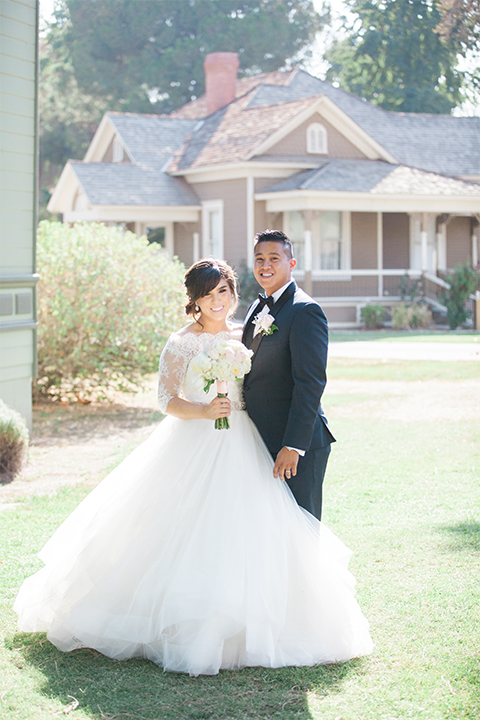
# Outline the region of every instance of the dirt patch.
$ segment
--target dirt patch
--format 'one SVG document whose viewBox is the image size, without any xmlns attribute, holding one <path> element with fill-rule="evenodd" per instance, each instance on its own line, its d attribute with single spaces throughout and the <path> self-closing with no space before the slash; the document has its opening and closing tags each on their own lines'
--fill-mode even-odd
<svg viewBox="0 0 480 720">
<path fill-rule="evenodd" d="M 163 416 L 157 411 L 156 394 L 156 378 L 152 377 L 145 391 L 136 395 L 120 395 L 112 404 L 48 404 L 35 406 L 33 414 L 33 433 L 28 465 L 22 476 L 9 485 L 0 486 L 0 509 L 5 509 L 25 496 L 50 494 L 60 487 L 84 482 L 92 486 L 102 479 L 128 452 L 147 438 Z M 468 421 L 480 419 L 480 380 L 465 380 L 451 381 L 433 380 L 413 382 L 387 381 L 364 381 L 332 379 L 328 384 L 324 405 L 328 417 L 333 423 L 335 418 L 375 418 L 407 422 Z"/>
<path fill-rule="evenodd" d="M 157 408 L 156 395 L 156 378 L 152 377 L 144 391 L 134 395 L 119 394 L 112 403 L 73 404 L 45 403 L 35 405 L 33 409 L 33 430 L 28 464 L 21 476 L 9 485 L 0 486 L 0 508 L 24 496 L 49 494 L 62 486 L 71 486 L 84 481 L 93 485 L 103 478 L 125 453 L 146 439 L 163 417 Z"/>
</svg>

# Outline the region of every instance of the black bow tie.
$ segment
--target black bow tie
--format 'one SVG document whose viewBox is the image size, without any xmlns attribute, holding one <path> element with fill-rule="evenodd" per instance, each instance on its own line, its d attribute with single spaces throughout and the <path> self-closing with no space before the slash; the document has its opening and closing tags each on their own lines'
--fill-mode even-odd
<svg viewBox="0 0 480 720">
<path fill-rule="evenodd" d="M 270 296 L 266 297 L 259 293 L 258 297 L 258 301 L 259 301 L 256 307 L 255 306 L 255 311 L 261 311 L 266 304 L 270 309 L 272 308 L 274 303 L 274 299 L 273 296 Z"/>
</svg>

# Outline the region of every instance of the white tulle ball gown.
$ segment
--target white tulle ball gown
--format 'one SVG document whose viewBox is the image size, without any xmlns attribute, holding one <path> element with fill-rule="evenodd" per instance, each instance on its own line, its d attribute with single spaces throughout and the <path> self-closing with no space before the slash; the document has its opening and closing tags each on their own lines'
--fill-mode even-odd
<svg viewBox="0 0 480 720">
<path fill-rule="evenodd" d="M 333 533 L 297 505 L 287 485 L 272 477 L 273 461 L 252 421 L 242 408 L 240 382 L 231 383 L 229 393 L 233 403 L 230 430 L 215 430 L 212 420 L 181 420 L 170 416 L 86 498 L 53 535 L 39 555 L 46 566 L 23 583 L 14 606 L 19 615 L 19 630 L 27 632 L 47 631 L 47 638 L 63 652 L 88 646 L 114 659 L 148 658 L 165 669 L 197 675 L 250 666 L 278 667 L 340 662 L 372 652 L 368 623 L 354 598 L 354 580 L 347 567 L 351 553 Z M 209 402 L 215 394 L 214 388 L 205 396 L 203 382 L 194 371 L 192 360 L 219 335 L 173 334 L 160 360 L 160 402 L 163 408 L 176 393 L 193 402 Z"/>
</svg>

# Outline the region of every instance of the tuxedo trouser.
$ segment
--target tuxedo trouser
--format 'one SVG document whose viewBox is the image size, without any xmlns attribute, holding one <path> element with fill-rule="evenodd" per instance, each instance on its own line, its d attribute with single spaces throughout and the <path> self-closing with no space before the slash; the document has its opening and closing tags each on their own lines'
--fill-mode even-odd
<svg viewBox="0 0 480 720">
<path fill-rule="evenodd" d="M 323 482 L 330 452 L 331 452 L 331 444 L 325 447 L 309 450 L 304 457 L 300 456 L 297 468 L 297 475 L 286 481 L 287 482 L 298 504 L 320 520 L 322 511 L 322 496 Z"/>
</svg>

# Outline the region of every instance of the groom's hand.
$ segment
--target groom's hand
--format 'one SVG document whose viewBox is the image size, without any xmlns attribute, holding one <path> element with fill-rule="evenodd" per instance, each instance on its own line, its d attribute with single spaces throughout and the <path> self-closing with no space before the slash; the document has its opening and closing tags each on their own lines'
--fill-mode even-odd
<svg viewBox="0 0 480 720">
<path fill-rule="evenodd" d="M 273 471 L 274 478 L 279 478 L 284 481 L 289 479 L 297 474 L 297 467 L 299 458 L 299 454 L 294 450 L 290 450 L 284 446 L 277 455 Z"/>
</svg>

